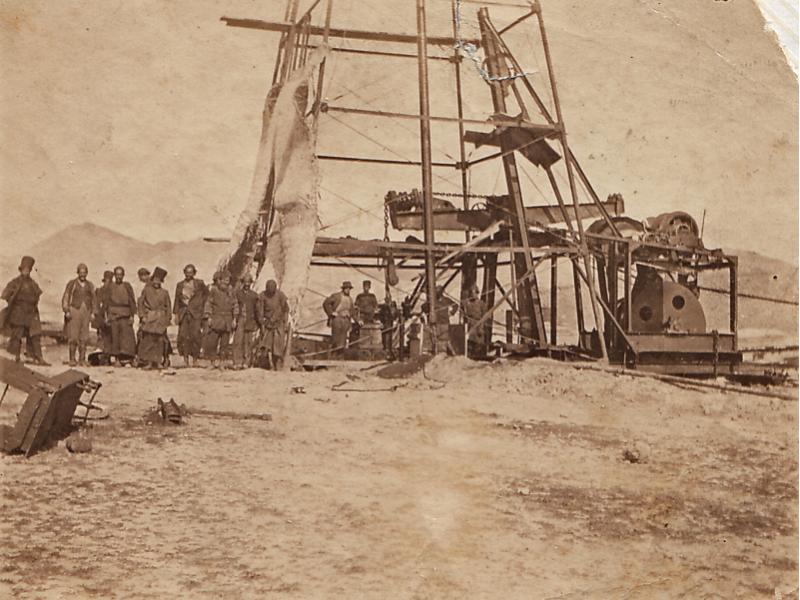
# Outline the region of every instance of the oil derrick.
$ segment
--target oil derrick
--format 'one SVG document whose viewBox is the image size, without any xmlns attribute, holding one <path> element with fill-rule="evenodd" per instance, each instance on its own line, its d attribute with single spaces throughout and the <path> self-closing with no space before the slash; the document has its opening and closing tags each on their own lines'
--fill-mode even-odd
<svg viewBox="0 0 800 600">
<path fill-rule="evenodd" d="M 373 137 L 355 124 L 345 125 L 381 152 L 315 151 L 314 160 L 348 164 L 362 170 L 366 182 L 381 185 L 374 168 L 406 169 L 408 185 L 404 191 L 370 189 L 384 198 L 384 228 L 382 237 L 316 237 L 310 266 L 340 267 L 385 278 L 386 288 L 406 295 L 397 344 L 399 352 L 426 351 L 425 343 L 406 344 L 404 327 L 420 312 L 421 295 L 426 292 L 428 321 L 441 323 L 422 334 L 434 352 L 446 349 L 483 356 L 491 352 L 549 356 L 566 359 L 591 358 L 675 372 L 733 370 L 742 359 L 737 347 L 737 258 L 704 248 L 695 221 L 684 213 L 670 213 L 642 223 L 625 216 L 621 195 L 601 200 L 569 144 L 541 3 L 531 1 L 530 8 L 498 29 L 487 7 L 474 8 L 477 35 L 463 28 L 465 5 L 481 4 L 480 0 L 452 0 L 452 34 L 429 33 L 426 0 L 414 0 L 416 32 L 386 31 L 341 27 L 336 23 L 332 0 L 316 0 L 298 17 L 298 0 L 288 0 L 283 22 L 223 17 L 227 25 L 281 34 L 272 84 L 279 85 L 305 66 L 311 51 L 323 47 L 331 56 L 344 55 L 353 61 L 369 58 L 416 65 L 418 110 L 389 110 L 382 106 L 351 106 L 323 96 L 327 74 L 324 58 L 308 91 L 310 114 L 316 120 L 352 118 L 386 122 L 417 122 L 418 157 L 411 157 L 393 149 L 390 136 Z M 728 331 L 708 330 L 700 299 L 699 276 L 714 269 L 730 271 L 730 315 Z M 559 264 L 570 266 L 577 338 L 572 344 L 559 340 Z M 449 115 L 432 112 L 430 86 L 442 84 L 428 73 L 431 66 L 452 65 L 455 81 Z M 535 84 L 513 53 L 507 34 L 523 31 L 544 63 Z M 483 314 L 465 316 L 463 325 L 449 326 L 439 317 L 451 303 L 439 290 L 461 305 L 477 286 Z M 503 170 L 505 193 L 478 193 L 473 173 L 491 163 Z M 433 148 L 442 141 L 433 134 L 433 125 L 458 128 L 457 151 L 448 143 L 447 160 L 434 157 Z M 531 204 L 526 197 L 532 193 L 520 176 L 530 164 L 546 183 L 544 192 L 531 180 L 545 203 Z M 461 178 L 458 192 L 436 190 L 440 170 L 456 170 Z M 390 283 L 390 268 L 417 272 L 412 290 Z M 465 95 L 485 106 L 480 118 L 465 117 Z M 272 214 L 265 210 L 253 228 L 256 238 L 270 228 Z M 467 89 L 465 73 L 474 74 L 480 73 L 481 90 Z M 549 298 L 543 298 L 540 276 L 549 265 Z M 324 354 L 316 345 L 307 344 L 306 357 Z M 505 327 L 505 342 L 497 341 L 497 326 Z M 505 322 L 496 317 L 503 305 L 508 306 Z M 453 282 L 460 282 L 461 292 L 446 292 Z M 263 253 L 269 242 L 265 236 L 255 253 Z M 370 357 L 355 348 L 350 357 Z M 396 236 L 411 231 L 403 241 Z"/>
</svg>

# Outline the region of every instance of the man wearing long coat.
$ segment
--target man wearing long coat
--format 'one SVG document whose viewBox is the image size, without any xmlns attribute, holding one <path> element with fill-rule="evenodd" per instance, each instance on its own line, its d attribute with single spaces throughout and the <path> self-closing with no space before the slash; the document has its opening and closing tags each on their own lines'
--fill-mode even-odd
<svg viewBox="0 0 800 600">
<path fill-rule="evenodd" d="M 233 292 L 230 287 L 230 273 L 220 272 L 214 276 L 214 283 L 210 288 L 205 304 L 203 318 L 208 322 L 205 340 L 204 355 L 206 359 L 210 360 L 212 368 L 223 368 L 223 361 L 228 357 L 231 333 L 235 330 L 238 313 L 238 305 Z"/>
<path fill-rule="evenodd" d="M 168 293 L 162 286 L 167 273 L 164 269 L 156 266 L 150 281 L 143 289 L 139 303 L 139 314 L 141 335 L 137 355 L 140 366 L 146 369 L 159 368 L 165 365 L 167 357 L 168 340 L 167 335 L 167 329 L 171 321 L 171 302 Z"/>
<path fill-rule="evenodd" d="M 123 267 L 119 266 L 114 269 L 114 279 L 109 285 L 105 296 L 104 315 L 105 321 L 109 324 L 110 340 L 111 341 L 109 354 L 116 359 L 116 365 L 131 361 L 136 355 L 136 342 L 133 325 L 134 317 L 137 313 L 137 304 L 133 289 L 130 283 L 124 280 L 125 272 Z"/>
<path fill-rule="evenodd" d="M 3 310 L 2 327 L 9 335 L 8 352 L 14 356 L 16 361 L 20 361 L 22 337 L 26 339 L 26 348 L 36 365 L 48 366 L 42 355 L 41 342 L 41 325 L 38 307 L 38 303 L 42 292 L 37 283 L 30 277 L 35 261 L 31 256 L 23 256 L 19 268 L 20 275 L 15 278 L 8 283 L 2 293 L 2 299 L 7 302 L 7 307 Z"/>
<path fill-rule="evenodd" d="M 287 335 L 289 312 L 288 299 L 282 291 L 278 290 L 277 284 L 273 279 L 266 282 L 265 291 L 260 294 L 257 306 L 257 319 L 261 329 L 261 338 L 259 344 L 259 351 L 266 353 L 269 368 L 276 370 L 281 368 L 287 344 Z"/>
<path fill-rule="evenodd" d="M 242 279 L 242 287 L 236 291 L 236 298 L 238 309 L 238 318 L 233 340 L 233 360 L 235 369 L 243 369 L 251 366 L 252 352 L 254 339 L 259 329 L 259 324 L 257 318 L 259 298 L 258 294 L 251 289 L 253 278 L 248 274 Z"/>
<path fill-rule="evenodd" d="M 186 366 L 190 366 L 190 358 L 194 366 L 201 355 L 203 336 L 203 313 L 208 292 L 208 288 L 202 280 L 195 277 L 197 269 L 190 263 L 184 269 L 185 279 L 179 282 L 176 287 L 173 310 L 175 321 L 179 328 L 177 342 L 179 354 L 183 357 Z"/>
<path fill-rule="evenodd" d="M 77 266 L 77 277 L 67 283 L 62 299 L 62 309 L 65 316 L 67 337 L 69 349 L 69 365 L 73 367 L 79 365 L 84 366 L 86 362 L 86 347 L 89 340 L 89 329 L 92 316 L 96 310 L 96 291 L 93 284 L 87 279 L 88 273 L 88 267 L 82 263 Z"/>
</svg>

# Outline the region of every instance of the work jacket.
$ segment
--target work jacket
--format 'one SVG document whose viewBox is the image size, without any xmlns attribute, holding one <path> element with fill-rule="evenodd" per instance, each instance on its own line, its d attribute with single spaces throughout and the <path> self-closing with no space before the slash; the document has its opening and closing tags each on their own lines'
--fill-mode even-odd
<svg viewBox="0 0 800 600">
<path fill-rule="evenodd" d="M 127 318 L 132 318 L 137 312 L 137 304 L 133 289 L 130 283 L 126 281 L 119 283 L 113 281 L 108 286 L 104 294 L 104 311 L 106 320 L 111 321 Z"/>
<path fill-rule="evenodd" d="M 289 314 L 289 307 L 287 298 L 283 292 L 277 289 L 271 297 L 264 291 L 259 296 L 259 301 L 257 305 L 257 319 L 261 327 L 265 329 L 279 329 L 285 327 Z"/>
<path fill-rule="evenodd" d="M 329 318 L 335 317 L 337 316 L 347 318 L 351 318 L 352 314 L 355 309 L 355 304 L 352 297 L 346 295 L 342 292 L 336 292 L 324 300 L 323 305 L 323 310 Z M 349 308 L 342 304 L 349 304 Z"/>
<path fill-rule="evenodd" d="M 202 279 L 193 278 L 194 287 L 194 291 L 187 303 L 183 293 L 184 289 L 187 284 L 185 280 L 178 282 L 175 293 L 173 311 L 179 324 L 187 314 L 196 319 L 202 319 L 206 301 L 208 294 L 208 288 Z"/>
<path fill-rule="evenodd" d="M 171 304 L 168 292 L 162 288 L 157 288 L 149 284 L 143 289 L 139 302 L 139 314 L 141 330 L 146 333 L 163 334 L 166 332 L 171 320 Z"/>
<path fill-rule="evenodd" d="M 38 308 L 38 302 L 42 292 L 37 283 L 29 276 L 19 275 L 8 283 L 2 294 L 2 299 L 8 301 L 8 306 L 3 310 L 2 324 L 4 328 L 9 326 L 16 327 L 27 327 L 31 335 L 38 335 L 41 331 L 41 325 Z"/>
<path fill-rule="evenodd" d="M 204 309 L 204 318 L 209 320 L 208 325 L 210 329 L 216 331 L 229 332 L 233 330 L 235 320 L 238 316 L 238 304 L 235 296 L 231 288 L 224 290 L 213 284 L 209 289 Z"/>
<path fill-rule="evenodd" d="M 80 308 L 80 305 L 77 292 L 80 292 L 80 279 L 76 278 L 71 280 L 67 283 L 65 291 L 62 297 L 62 309 L 64 313 L 68 313 L 71 308 Z M 84 286 L 84 293 L 85 303 L 90 313 L 93 313 L 97 308 L 95 299 L 96 293 L 95 287 L 90 281 L 86 280 Z"/>
<path fill-rule="evenodd" d="M 258 293 L 252 290 L 238 289 L 236 295 L 238 310 L 238 326 L 247 332 L 252 332 L 259 329 L 257 306 L 259 302 L 259 298 Z"/>
</svg>

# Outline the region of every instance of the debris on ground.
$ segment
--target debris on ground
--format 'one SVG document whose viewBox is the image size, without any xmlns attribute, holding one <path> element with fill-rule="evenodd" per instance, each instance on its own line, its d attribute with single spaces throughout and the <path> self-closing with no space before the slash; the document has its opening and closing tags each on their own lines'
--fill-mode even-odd
<svg viewBox="0 0 800 600">
<path fill-rule="evenodd" d="M 91 451 L 93 446 L 91 436 L 83 430 L 75 432 L 68 437 L 65 444 L 67 450 L 72 453 L 86 453 Z"/>
</svg>

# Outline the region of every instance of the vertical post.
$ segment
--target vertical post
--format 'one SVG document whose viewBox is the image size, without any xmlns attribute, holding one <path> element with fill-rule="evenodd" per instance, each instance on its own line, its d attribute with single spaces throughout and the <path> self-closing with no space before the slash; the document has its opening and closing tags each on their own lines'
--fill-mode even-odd
<svg viewBox="0 0 800 600">
<path fill-rule="evenodd" d="M 291 24 L 290 30 L 286 36 L 284 44 L 284 59 L 281 70 L 281 81 L 286 81 L 291 74 L 295 58 L 297 27 L 295 21 L 297 17 L 298 5 L 298 0 L 290 0 L 287 9 L 287 17 Z"/>
<path fill-rule="evenodd" d="M 461 57 L 459 49 L 455 47 L 453 58 L 455 76 L 458 124 L 459 144 L 460 158 L 459 169 L 461 173 L 461 182 L 463 202 L 463 206 L 465 210 L 469 210 L 467 166 L 467 156 L 464 137 L 465 137 L 465 129 L 462 121 L 464 117 L 461 72 Z M 459 28 L 458 24 L 459 18 L 457 0 L 452 0 L 451 4 L 452 10 L 453 34 L 454 39 L 458 39 L 459 33 Z M 465 231 L 465 235 L 466 241 L 469 241 L 469 231 Z"/>
<path fill-rule="evenodd" d="M 577 258 L 572 258 L 573 272 L 573 282 L 575 295 L 576 309 L 576 317 L 579 336 L 579 346 L 585 331 L 585 324 L 583 306 L 583 301 L 581 287 L 581 281 L 578 272 Z"/>
<path fill-rule="evenodd" d="M 607 351 L 605 337 L 597 303 L 596 292 L 594 287 L 589 255 L 579 210 L 579 201 L 572 162 L 570 158 L 570 152 L 553 67 L 546 30 L 544 24 L 540 3 L 536 3 L 535 8 L 551 89 L 556 115 L 557 124 L 560 131 L 560 140 L 564 156 L 568 179 L 579 236 L 580 248 L 588 281 L 590 301 L 600 343 L 602 360 L 607 360 Z"/>
<path fill-rule="evenodd" d="M 435 239 L 434 232 L 432 186 L 432 169 L 430 119 L 429 86 L 427 56 L 427 32 L 425 0 L 416 0 L 419 94 L 420 116 L 422 178 L 424 213 L 424 240 L 426 247 L 426 258 L 425 262 L 427 285 L 427 292 L 431 323 L 436 327 L 436 278 L 433 248 Z M 437 338 L 435 334 L 432 338 L 432 345 L 435 354 L 437 350 Z"/>
<path fill-rule="evenodd" d="M 558 256 L 554 254 L 551 258 L 550 281 L 550 343 L 554 346 L 558 344 L 557 337 L 558 303 Z"/>
<path fill-rule="evenodd" d="M 315 118 L 318 119 L 322 103 L 323 88 L 326 65 L 326 59 L 323 59 L 319 68 L 316 92 L 316 102 L 313 108 L 314 112 Z M 323 46 L 327 46 L 329 39 L 329 33 L 332 14 L 332 8 L 333 0 L 327 0 L 326 7 L 325 28 L 323 36 Z"/>
<path fill-rule="evenodd" d="M 632 254 L 629 241 L 625 241 L 625 248 L 625 319 L 623 324 L 627 333 L 631 331 L 632 315 Z"/>
<path fill-rule="evenodd" d="M 496 280 L 498 256 L 496 253 L 488 253 L 484 255 L 483 264 L 484 264 L 483 279 L 483 300 L 487 308 L 487 310 L 495 305 L 495 300 Z M 487 346 L 491 344 L 494 320 L 493 318 L 489 318 L 485 325 L 485 338 Z"/>
<path fill-rule="evenodd" d="M 606 272 L 608 296 L 608 301 L 607 306 L 617 319 L 618 285 L 617 243 L 615 241 L 610 243 L 610 248 Z M 618 337 L 616 327 L 607 327 L 608 341 L 608 346 L 612 348 L 616 347 Z"/>
<path fill-rule="evenodd" d="M 506 338 L 506 342 L 509 344 L 513 343 L 514 316 L 513 311 L 509 309 L 510 310 L 506 310 L 505 316 Z"/>
<path fill-rule="evenodd" d="M 517 274 L 518 279 L 527 278 L 527 282 L 520 287 L 517 308 L 520 320 L 520 333 L 523 338 L 545 346 L 547 341 L 540 295 L 532 258 L 521 188 L 514 150 L 515 145 L 507 134 L 500 134 L 500 148 L 504 155 L 502 159 L 507 187 L 515 215 L 513 222 L 512 239 L 516 239 L 523 248 L 523 253 L 513 253 L 512 262 Z M 486 60 L 486 67 L 490 78 L 496 78 L 487 82 L 490 87 L 495 113 L 505 114 L 507 109 L 503 84 L 498 78 L 503 77 L 508 71 L 504 56 L 500 48 L 497 36 L 493 29 L 486 8 L 480 8 L 479 13 L 479 21 Z"/>
<path fill-rule="evenodd" d="M 738 262 L 738 257 L 729 257 L 730 287 L 730 329 L 733 336 L 733 350 L 738 351 Z"/>
</svg>

